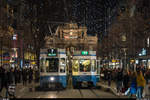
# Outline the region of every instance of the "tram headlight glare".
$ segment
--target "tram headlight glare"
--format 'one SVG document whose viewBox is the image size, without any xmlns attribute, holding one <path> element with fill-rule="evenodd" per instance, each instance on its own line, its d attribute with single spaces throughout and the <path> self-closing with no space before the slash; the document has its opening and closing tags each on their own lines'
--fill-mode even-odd
<svg viewBox="0 0 150 100">
<path fill-rule="evenodd" d="M 51 77 L 50 80 L 53 81 L 54 81 L 54 77 Z"/>
</svg>

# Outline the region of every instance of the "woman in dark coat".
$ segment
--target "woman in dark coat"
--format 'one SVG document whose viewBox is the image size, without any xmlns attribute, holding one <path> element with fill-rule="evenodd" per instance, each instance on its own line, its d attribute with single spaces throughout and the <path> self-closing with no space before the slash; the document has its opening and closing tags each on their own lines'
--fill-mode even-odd
<svg viewBox="0 0 150 100">
<path fill-rule="evenodd" d="M 23 85 L 26 85 L 27 81 L 27 73 L 26 68 L 23 68 L 22 73 Z"/>
<path fill-rule="evenodd" d="M 124 73 L 123 80 L 124 92 L 129 88 L 129 76 L 127 72 L 127 71 Z"/>
</svg>

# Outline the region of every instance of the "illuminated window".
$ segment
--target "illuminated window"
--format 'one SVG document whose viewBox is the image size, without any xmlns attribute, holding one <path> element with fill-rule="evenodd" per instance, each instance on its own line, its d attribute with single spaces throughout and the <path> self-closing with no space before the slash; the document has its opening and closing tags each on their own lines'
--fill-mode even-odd
<svg viewBox="0 0 150 100">
<path fill-rule="evenodd" d="M 74 72 L 78 72 L 79 68 L 79 61 L 77 60 L 73 60 L 72 65 L 72 69 Z"/>
<path fill-rule="evenodd" d="M 80 72 L 90 72 L 91 70 L 91 62 L 92 61 L 83 59 L 79 61 L 81 62 L 79 63 L 80 67 Z"/>
</svg>

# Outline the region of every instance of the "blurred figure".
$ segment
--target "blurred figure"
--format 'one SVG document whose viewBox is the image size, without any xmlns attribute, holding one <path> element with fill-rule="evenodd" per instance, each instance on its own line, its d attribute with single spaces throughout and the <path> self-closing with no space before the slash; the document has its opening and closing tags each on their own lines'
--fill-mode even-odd
<svg viewBox="0 0 150 100">
<path fill-rule="evenodd" d="M 15 66 L 14 71 L 15 83 L 17 86 L 18 77 L 17 66 L 16 68 Z"/>
<path fill-rule="evenodd" d="M 26 86 L 27 82 L 27 72 L 25 67 L 23 67 L 22 73 L 23 85 Z"/>
<path fill-rule="evenodd" d="M 122 89 L 122 85 L 123 75 L 122 71 L 124 71 L 122 69 L 118 68 L 118 70 L 116 78 L 117 91 L 118 95 L 120 93 Z"/>
<path fill-rule="evenodd" d="M 32 82 L 33 78 L 33 71 L 31 67 L 29 69 L 29 84 Z"/>
<path fill-rule="evenodd" d="M 108 69 L 107 74 L 108 86 L 111 86 L 112 74 L 112 73 L 111 69 Z"/>
<path fill-rule="evenodd" d="M 9 84 L 13 84 L 14 82 L 14 70 L 11 66 L 9 77 L 10 76 Z"/>
<path fill-rule="evenodd" d="M 123 77 L 123 81 L 124 91 L 122 92 L 124 92 L 128 89 L 129 85 L 129 75 L 127 71 L 125 71 Z"/>
<path fill-rule="evenodd" d="M 19 67 L 17 71 L 18 73 L 18 83 L 21 83 L 21 79 L 22 75 L 21 73 L 22 73 L 20 68 Z"/>
<path fill-rule="evenodd" d="M 129 97 L 134 96 L 132 95 L 136 95 L 137 87 L 136 74 L 135 72 L 132 72 L 130 78 L 131 76 L 130 81 L 130 92 Z"/>
<path fill-rule="evenodd" d="M 35 70 L 35 82 L 37 83 L 39 80 L 39 72 L 37 67 Z"/>
<path fill-rule="evenodd" d="M 143 90 L 146 84 L 146 82 L 142 73 L 142 71 L 137 71 L 137 98 L 140 99 L 142 98 Z"/>
<path fill-rule="evenodd" d="M 8 95 L 8 71 L 7 70 L 3 68 L 3 65 L 1 70 L 2 72 L 2 81 L 1 79 L 2 83 L 0 89 L 0 93 L 4 87 L 6 90 L 6 98 Z"/>
</svg>

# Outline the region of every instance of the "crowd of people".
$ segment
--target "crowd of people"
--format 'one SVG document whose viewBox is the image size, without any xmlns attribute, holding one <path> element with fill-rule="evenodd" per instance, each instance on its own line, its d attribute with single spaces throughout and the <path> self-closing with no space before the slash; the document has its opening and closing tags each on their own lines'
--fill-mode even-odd
<svg viewBox="0 0 150 100">
<path fill-rule="evenodd" d="M 150 69 L 148 69 L 142 66 L 136 66 L 135 70 L 126 69 L 120 68 L 113 68 L 115 69 L 110 68 L 106 68 L 102 67 L 101 70 L 101 74 L 103 74 L 103 77 L 102 77 L 105 82 L 108 82 L 108 86 L 111 86 L 111 83 L 112 81 L 116 83 L 116 87 L 118 95 L 122 94 L 123 93 L 129 96 L 130 97 L 134 95 L 138 98 L 142 98 L 143 91 L 146 89 L 144 89 L 147 84 L 149 84 L 150 80 Z"/>
<path fill-rule="evenodd" d="M 3 88 L 7 89 L 6 90 L 6 97 L 8 94 L 8 86 L 12 84 L 15 84 L 15 87 L 18 83 L 22 83 L 25 87 L 26 86 L 28 82 L 30 84 L 33 82 L 31 81 L 38 82 L 39 82 L 39 72 L 37 67 L 32 67 L 34 68 L 30 67 L 25 67 L 21 68 L 18 66 L 13 67 L 10 65 L 2 65 L 4 66 L 0 66 L 0 93 L 1 93 Z"/>
</svg>

